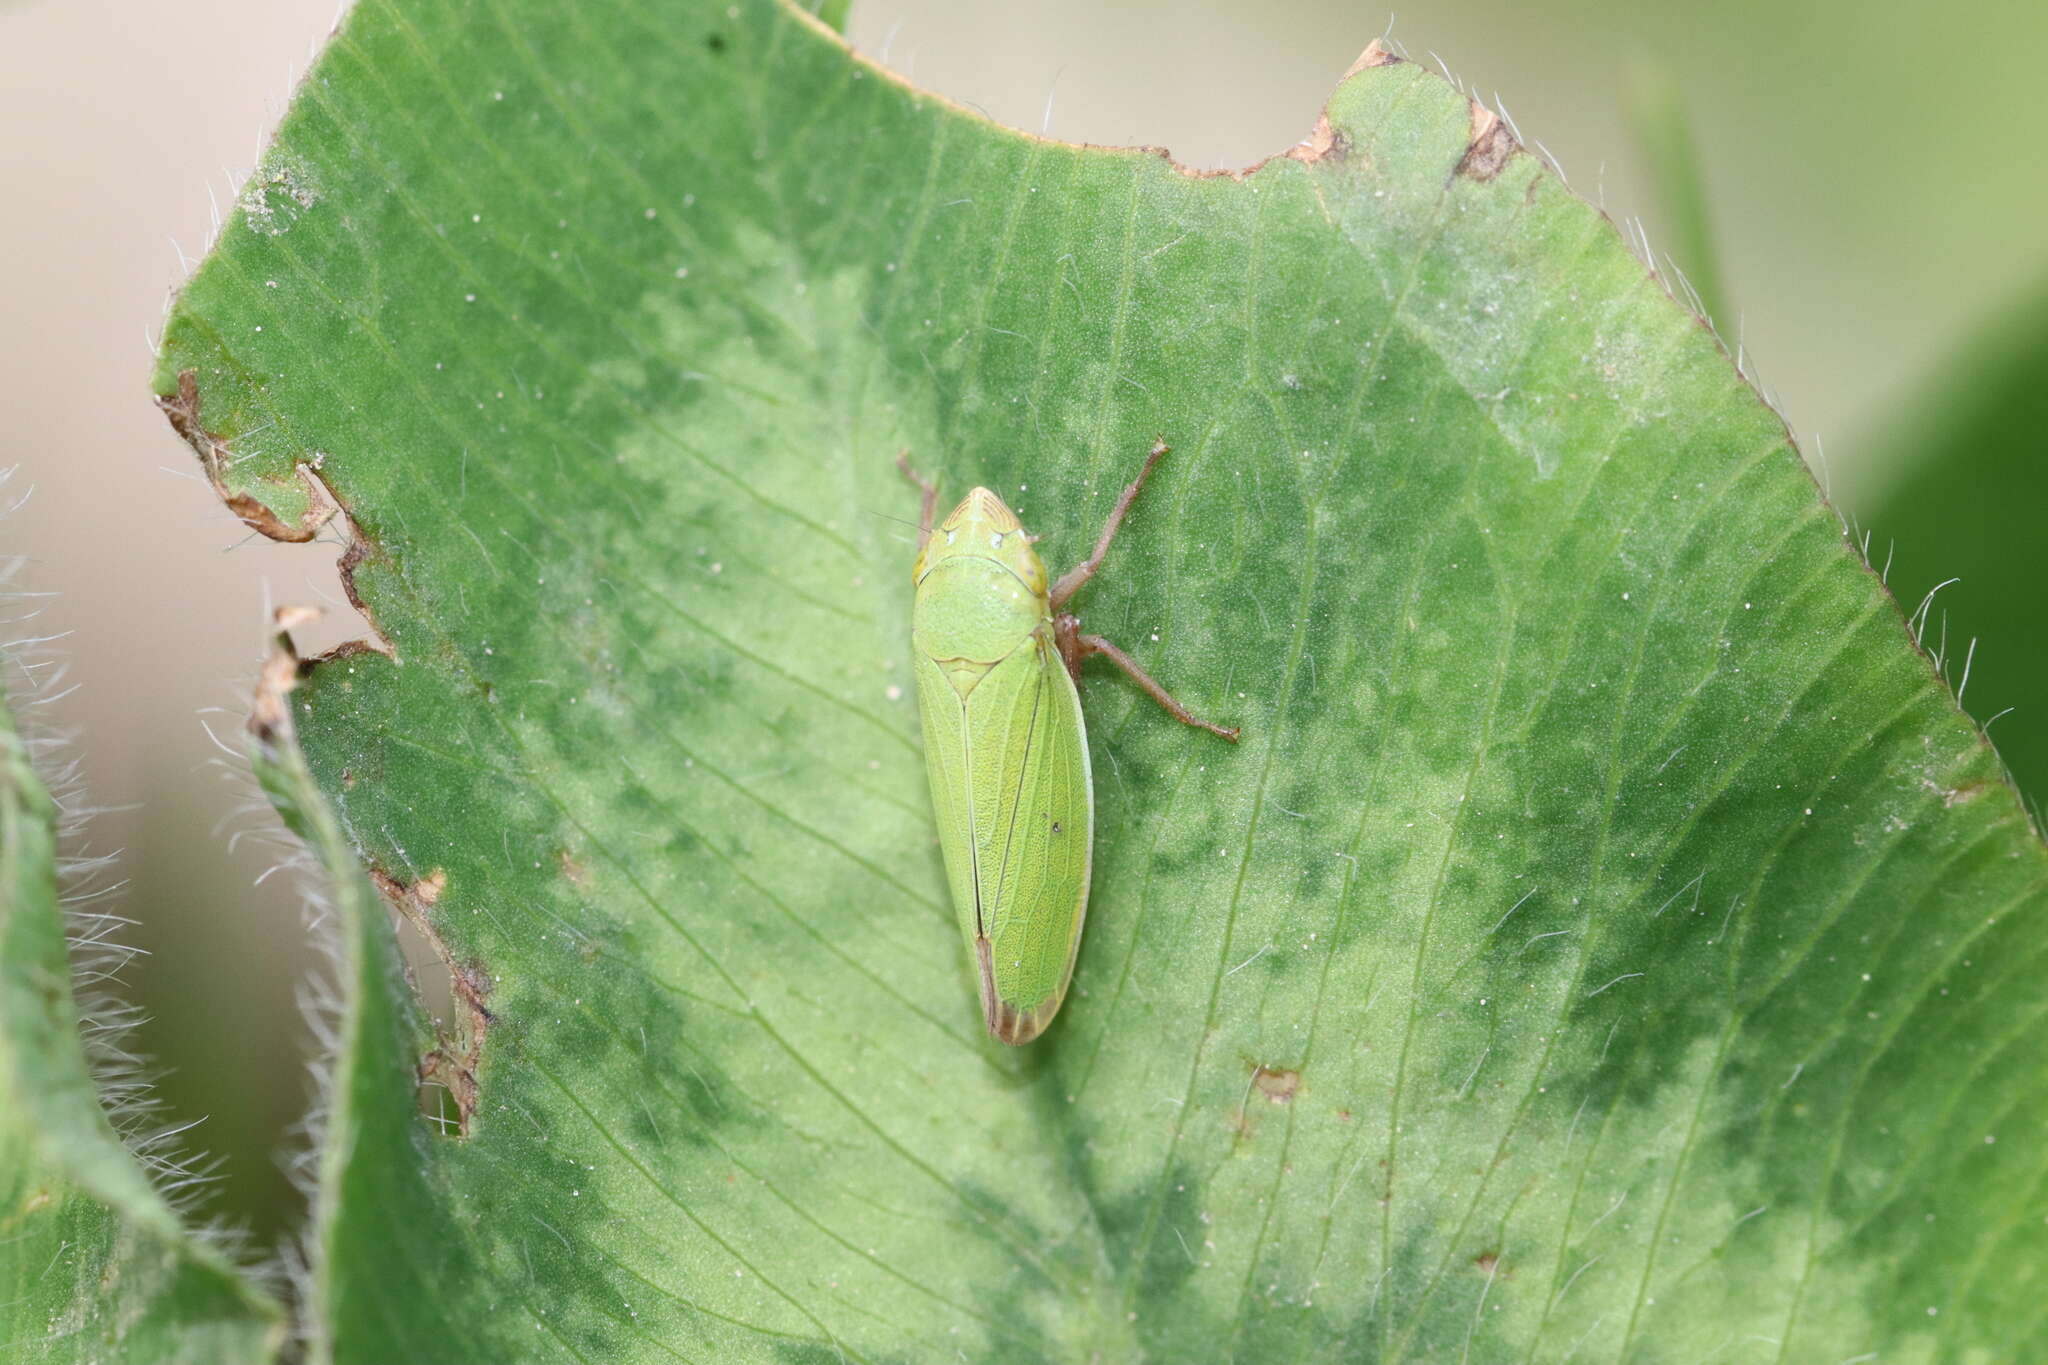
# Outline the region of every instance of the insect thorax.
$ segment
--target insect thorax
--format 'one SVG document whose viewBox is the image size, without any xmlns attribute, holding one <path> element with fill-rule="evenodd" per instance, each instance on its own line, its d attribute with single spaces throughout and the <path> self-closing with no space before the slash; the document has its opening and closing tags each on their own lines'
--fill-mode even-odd
<svg viewBox="0 0 2048 1365">
<path fill-rule="evenodd" d="M 952 555 L 935 562 L 917 587 L 912 616 L 913 640 L 918 653 L 943 664 L 955 662 L 993 666 L 1028 642 L 1034 631 L 1050 625 L 1049 608 L 1042 589 L 1035 593 L 1009 566 L 978 556 Z"/>
</svg>

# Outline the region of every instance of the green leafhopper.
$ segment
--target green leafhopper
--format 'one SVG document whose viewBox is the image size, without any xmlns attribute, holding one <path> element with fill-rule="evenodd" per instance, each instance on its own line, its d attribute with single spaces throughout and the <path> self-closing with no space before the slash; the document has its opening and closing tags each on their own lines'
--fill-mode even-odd
<svg viewBox="0 0 2048 1365">
<path fill-rule="evenodd" d="M 1064 604 L 1094 575 L 1149 473 L 1169 448 L 1161 441 L 1119 497 L 1089 557 L 1051 585 L 1030 536 L 996 492 L 977 486 L 935 527 L 936 486 L 911 470 L 905 455 L 898 466 L 923 492 L 912 614 L 913 661 L 930 786 L 953 900 L 975 966 L 986 1026 L 999 1041 L 1016 1046 L 1035 1039 L 1057 1013 L 1068 989 L 1088 900 L 1094 819 L 1090 762 L 1077 685 L 1082 660 L 1096 653 L 1108 657 L 1176 718 L 1235 742 L 1239 732 L 1195 718 L 1113 643 L 1082 631 Z"/>
</svg>

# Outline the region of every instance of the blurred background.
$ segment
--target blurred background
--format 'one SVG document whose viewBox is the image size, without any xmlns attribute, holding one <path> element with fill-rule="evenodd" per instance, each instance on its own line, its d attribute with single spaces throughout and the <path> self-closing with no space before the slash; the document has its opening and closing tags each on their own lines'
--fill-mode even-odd
<svg viewBox="0 0 2048 1365">
<path fill-rule="evenodd" d="M 1612 0 L 1427 0 L 1399 9 L 1333 0 L 1043 0 L 854 0 L 849 36 L 861 50 L 1005 123 L 1075 141 L 1160 144 L 1197 167 L 1245 166 L 1302 138 L 1332 84 L 1367 43 L 1383 36 L 1506 111 L 1579 190 L 1682 269 L 1798 434 L 1816 472 L 1910 612 L 1944 579 L 1923 632 L 1992 734 L 2030 799 L 2048 790 L 2048 639 L 2041 600 L 2048 563 L 2048 168 L 2039 133 L 2048 123 L 2048 7 L 1964 0 L 1937 11 L 1895 0 L 1649 6 Z M 127 971 L 126 991 L 150 1013 L 138 1044 L 158 1060 L 167 1111 L 221 1167 L 205 1208 L 272 1240 L 298 1216 L 275 1154 L 306 1107 L 309 1040 L 294 1002 L 315 962 L 291 878 L 274 876 L 274 824 L 207 727 L 233 751 L 272 603 L 328 606 L 314 649 L 354 633 L 327 546 L 279 546 L 253 536 L 221 508 L 149 399 L 150 348 L 168 297 L 204 248 L 316 48 L 340 18 L 335 0 L 20 0 L 0 5 L 0 261 L 1 463 L 34 495 L 4 523 L 2 552 L 28 558 L 17 587 L 53 593 L 30 633 L 56 636 L 76 689 L 41 712 L 77 737 L 97 851 L 119 850 L 129 942 L 148 951 Z"/>
</svg>

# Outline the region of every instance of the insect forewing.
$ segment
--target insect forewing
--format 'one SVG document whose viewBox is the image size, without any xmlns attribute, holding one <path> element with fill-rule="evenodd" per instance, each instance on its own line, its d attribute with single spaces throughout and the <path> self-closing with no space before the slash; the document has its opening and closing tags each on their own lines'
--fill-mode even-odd
<svg viewBox="0 0 2048 1365">
<path fill-rule="evenodd" d="M 970 768 L 976 789 L 1006 786 L 990 820 L 977 817 L 975 852 L 980 882 L 983 930 L 989 946 L 986 962 L 977 961 L 990 1028 L 1006 1041 L 1023 1042 L 1036 1035 L 1058 1010 L 1067 988 L 1086 910 L 1092 831 L 1092 789 L 1078 694 L 1049 636 L 1034 636 L 1033 646 L 1012 656 L 987 681 L 1004 685 L 985 707 L 969 700 Z"/>
</svg>

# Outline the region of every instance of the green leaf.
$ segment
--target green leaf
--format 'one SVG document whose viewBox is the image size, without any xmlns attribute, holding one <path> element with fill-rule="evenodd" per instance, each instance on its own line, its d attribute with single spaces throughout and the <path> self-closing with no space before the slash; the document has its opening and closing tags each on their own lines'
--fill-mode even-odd
<svg viewBox="0 0 2048 1365">
<path fill-rule="evenodd" d="M 348 576 L 389 648 L 309 661 L 292 703 L 311 769 L 386 895 L 428 928 L 459 1002 L 422 1063 L 467 1122 L 449 1134 L 414 1108 L 388 950 L 352 947 L 362 1026 L 344 1028 L 313 1275 L 332 1360 L 1840 1360 L 2030 1359 L 2048 1349 L 2040 910 L 2048 861 L 1988 748 L 1929 669 L 1765 406 L 1599 218 L 1442 80 L 1372 50 L 1304 148 L 1241 176 L 1189 176 L 1155 153 L 1054 144 L 1003 130 L 897 81 L 785 6 L 450 6 L 362 0 L 303 87 L 258 178 L 171 318 L 157 389 L 245 518 L 298 537 L 344 506 Z M 1073 995 L 1042 1042 L 1008 1051 L 983 1036 L 930 825 L 906 663 L 913 494 L 891 468 L 896 451 L 1011 499 L 1057 572 L 1085 553 L 1115 493 L 1159 435 L 1175 446 L 1078 610 L 1202 712 L 1246 729 L 1237 749 L 1177 726 L 1111 672 L 1084 685 L 1100 811 L 1092 906 Z"/>
<path fill-rule="evenodd" d="M 2019 787 L 2035 802 L 2048 794 L 2048 709 L 2039 701 L 2048 685 L 2048 635 L 2041 630 L 2041 585 L 2048 580 L 2048 538 L 2043 535 L 2041 510 L 2048 505 L 2048 473 L 2040 456 L 2048 427 L 2048 280 L 2043 280 L 1982 326 L 1878 434 L 1871 460 L 1889 478 L 1869 508 L 1870 550 L 1901 602 L 1918 618 L 1923 643 L 1938 654 L 1973 715 L 1986 722 Z"/>
<path fill-rule="evenodd" d="M 334 1014 L 327 1032 L 334 1054 L 318 1119 L 313 1164 L 316 1187 L 308 1252 L 315 1271 L 299 1309 L 317 1359 L 409 1360 L 480 1359 L 464 1349 L 466 1314 L 491 1309 L 459 1294 L 416 1317 L 439 1324 L 428 1345 L 378 1347 L 388 1317 L 416 1318 L 407 1305 L 417 1258 L 438 1258 L 444 1277 L 454 1271 L 475 1281 L 480 1268 L 463 1262 L 464 1232 L 426 1175 L 414 1088 L 420 1065 L 432 1046 L 429 1026 L 412 994 L 379 892 L 364 875 L 330 806 L 320 792 L 296 741 L 290 698 L 299 681 L 300 665 L 282 634 L 262 673 L 251 720 L 251 764 L 264 789 L 328 878 L 337 971 Z"/>
<path fill-rule="evenodd" d="M 82 1042 L 58 883 L 59 810 L 31 766 L 26 745 L 5 708 L 0 706 L 0 1357 L 12 1362 L 150 1361 L 219 1365 L 272 1360 L 284 1334 L 282 1310 L 243 1276 L 218 1246 L 189 1232 L 113 1129 L 101 1107 Z"/>
</svg>

